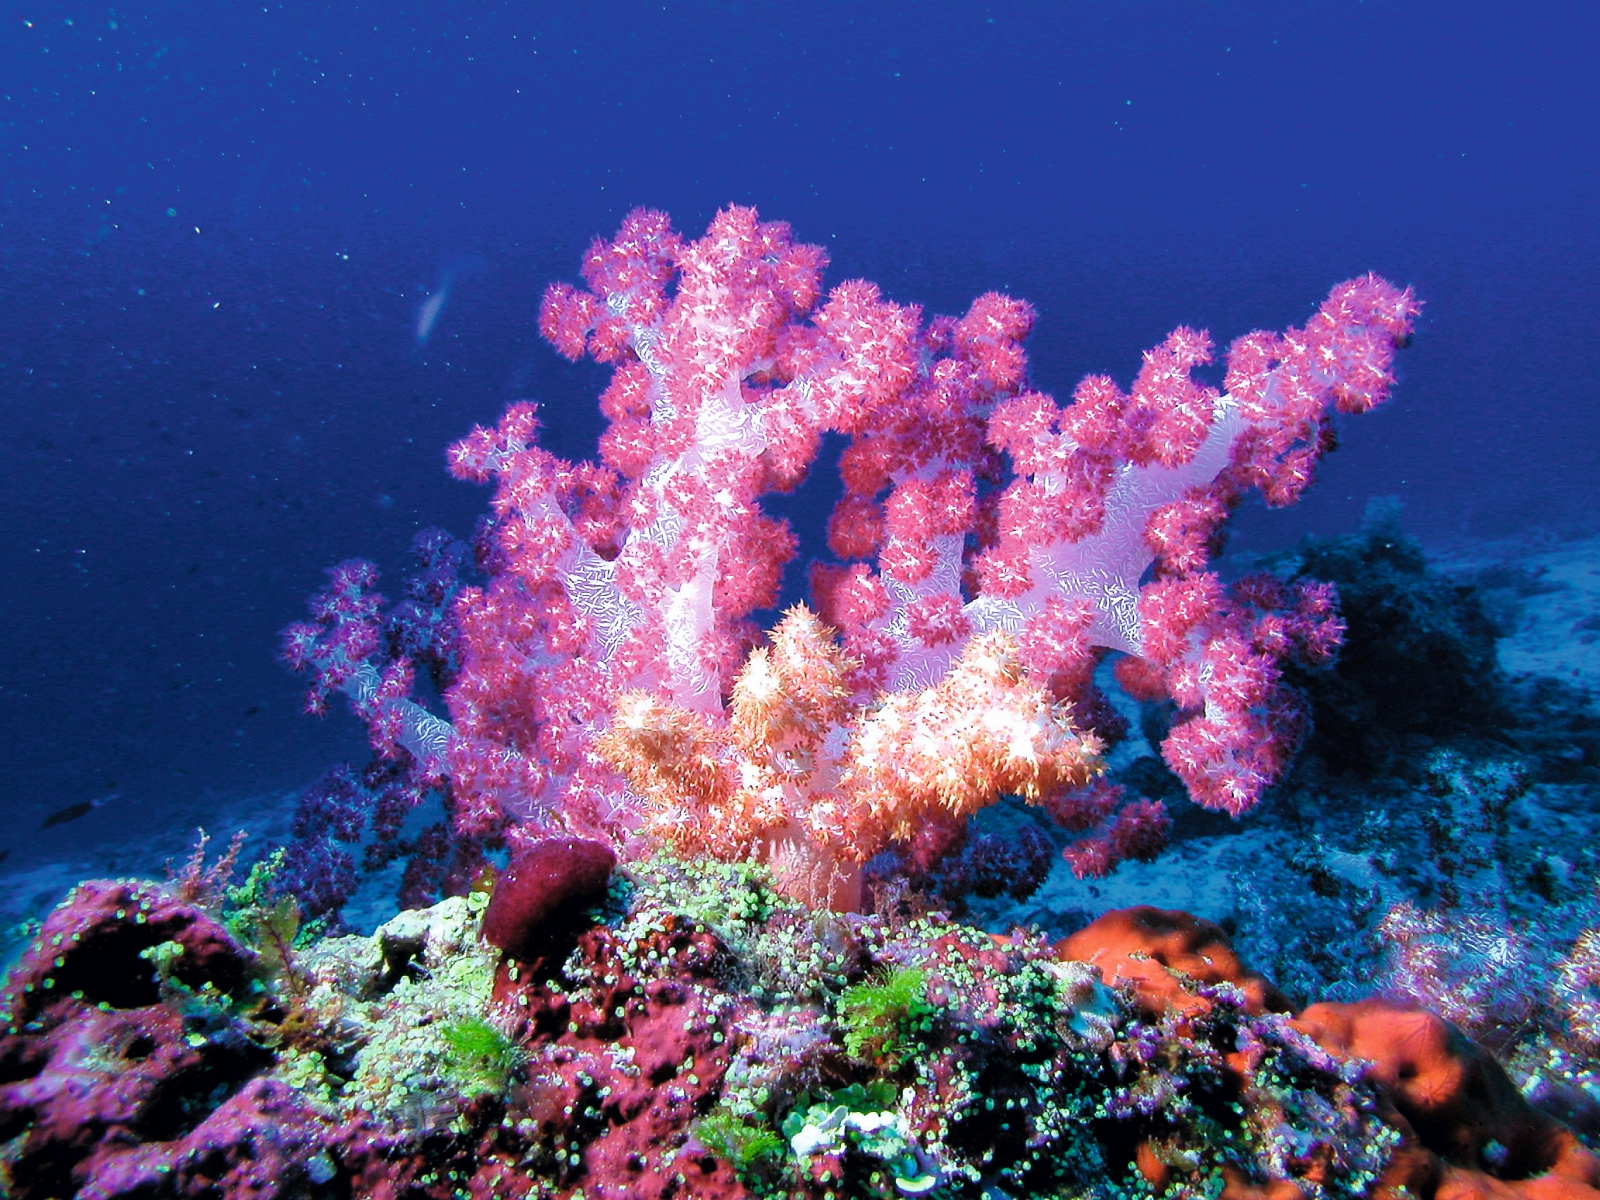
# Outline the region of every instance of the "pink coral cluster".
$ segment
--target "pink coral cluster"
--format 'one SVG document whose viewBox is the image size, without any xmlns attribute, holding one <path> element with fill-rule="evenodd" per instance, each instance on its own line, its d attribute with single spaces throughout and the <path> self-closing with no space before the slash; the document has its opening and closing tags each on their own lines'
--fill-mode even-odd
<svg viewBox="0 0 1600 1200">
<path fill-rule="evenodd" d="M 407 598 L 384 616 L 385 598 L 374 590 L 379 579 L 376 565 L 365 560 L 349 559 L 328 570 L 329 586 L 309 599 L 312 621 L 293 623 L 283 631 L 282 658 L 293 671 L 309 670 L 314 678 L 305 703 L 308 713 L 323 715 L 331 692 L 342 691 L 368 727 L 375 751 L 384 759 L 400 758 L 402 748 L 416 765 L 419 784 L 429 785 L 441 776 L 451 727 L 410 699 L 416 666 L 425 665 L 438 688 L 454 679 L 453 635 L 448 618 L 466 548 L 438 529 L 426 529 L 415 537 L 412 550 L 421 568 L 406 581 Z"/>
<path fill-rule="evenodd" d="M 566 463 L 538 447 L 535 405 L 520 403 L 449 450 L 458 477 L 495 484 L 492 522 L 478 549 L 487 584 L 462 590 L 451 609 L 460 668 L 446 694 L 453 724 L 444 753 L 458 827 L 479 836 L 507 820 L 627 843 L 646 834 L 719 856 L 760 856 L 785 868 L 796 891 L 847 903 L 860 862 L 926 824 L 954 823 L 1007 791 L 1039 802 L 1088 783 L 1107 723 L 1092 673 L 1105 651 L 1120 651 L 1119 682 L 1140 698 L 1171 697 L 1180 714 L 1163 754 L 1200 804 L 1239 815 L 1282 770 L 1300 732 L 1296 696 L 1279 680 L 1282 661 L 1325 662 L 1342 637 L 1331 589 L 1254 578 L 1227 588 L 1205 567 L 1225 518 L 1251 487 L 1276 505 L 1295 501 L 1331 440 L 1328 410 L 1365 411 L 1385 397 L 1393 351 L 1409 334 L 1414 297 L 1372 275 L 1340 285 L 1303 329 L 1241 337 L 1228 352 L 1224 393 L 1192 375 L 1213 356 L 1209 336 L 1183 327 L 1147 355 L 1128 393 L 1103 375 L 1084 380 L 1067 406 L 1028 388 L 1024 340 L 1036 315 L 1023 301 L 987 293 L 962 317 L 929 319 L 856 280 L 822 293 L 823 250 L 794 242 L 787 227 L 735 206 L 718 214 L 702 240 L 685 242 L 662 214 L 640 210 L 584 257 L 585 289 L 558 284 L 545 293 L 539 328 L 560 353 L 610 364 L 599 463 Z M 828 526 L 836 562 L 812 571 L 817 613 L 791 612 L 767 650 L 749 615 L 775 603 L 796 536 L 758 507 L 762 494 L 792 489 L 813 465 L 826 432 L 849 438 L 839 464 L 846 491 Z M 439 733 L 389 695 L 400 676 L 341 665 L 333 684 L 388 714 L 387 745 Z M 1079 857 L 1096 869 L 1160 843 L 1166 815 L 1142 801 Z"/>
</svg>

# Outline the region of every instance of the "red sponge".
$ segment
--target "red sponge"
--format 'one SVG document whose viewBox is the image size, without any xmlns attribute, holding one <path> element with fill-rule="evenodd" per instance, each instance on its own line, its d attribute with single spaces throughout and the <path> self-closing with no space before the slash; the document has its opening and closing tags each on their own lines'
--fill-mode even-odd
<svg viewBox="0 0 1600 1200">
<path fill-rule="evenodd" d="M 548 838 L 515 852 L 509 865 L 497 880 L 483 921 L 482 936 L 489 943 L 514 958 L 530 962 L 564 952 L 585 924 L 584 913 L 605 898 L 609 877 L 617 862 L 614 852 L 601 842 L 575 838 Z"/>
</svg>

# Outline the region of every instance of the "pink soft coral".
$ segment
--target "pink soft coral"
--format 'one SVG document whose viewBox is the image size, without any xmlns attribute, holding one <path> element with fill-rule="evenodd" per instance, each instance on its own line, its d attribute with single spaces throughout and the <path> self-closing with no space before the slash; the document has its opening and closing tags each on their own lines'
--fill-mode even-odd
<svg viewBox="0 0 1600 1200">
<path fill-rule="evenodd" d="M 492 521 L 479 553 L 489 581 L 454 600 L 461 668 L 446 697 L 453 723 L 446 759 L 458 823 L 479 834 L 507 820 L 629 843 L 643 831 L 689 848 L 786 862 L 798 890 L 848 902 L 857 863 L 921 823 L 955 821 L 1007 790 L 1038 800 L 1085 783 L 1098 745 L 1086 726 L 1109 727 L 1091 677 L 1107 649 L 1124 654 L 1118 678 L 1139 697 L 1171 697 L 1180 713 L 1163 753 L 1202 805 L 1240 814 L 1282 770 L 1300 732 L 1295 696 L 1278 678 L 1282 660 L 1326 661 L 1342 635 L 1329 589 L 1252 578 L 1227 589 L 1205 567 L 1223 522 L 1248 488 L 1281 505 L 1297 498 L 1329 443 L 1328 409 L 1361 412 L 1382 400 L 1417 304 L 1374 275 L 1339 285 L 1304 329 L 1242 337 L 1229 350 L 1224 394 L 1192 376 L 1212 355 L 1209 335 L 1181 327 L 1147 355 L 1129 392 L 1102 375 L 1084 380 L 1067 406 L 1028 389 L 1023 341 L 1036 315 L 1022 301 L 982 295 L 963 318 L 924 319 L 858 280 L 821 292 L 826 255 L 748 209 L 727 208 L 699 241 L 683 241 L 662 214 L 638 210 L 584 258 L 587 291 L 560 283 L 546 291 L 539 328 L 561 353 L 611 364 L 600 464 L 569 464 L 538 448 L 535 406 L 515 404 L 495 429 L 477 429 L 449 451 L 453 472 L 496 485 Z M 839 464 L 846 491 L 829 525 L 829 544 L 844 563 L 817 567 L 812 581 L 821 617 L 793 612 L 763 650 L 749 614 L 773 604 L 797 542 L 786 524 L 761 513 L 759 497 L 798 484 L 830 431 L 849 436 Z M 1142 801 L 1083 852 L 1102 870 L 1119 856 L 1155 852 L 1166 814 Z M 350 649 L 325 683 L 351 690 Z"/>
</svg>

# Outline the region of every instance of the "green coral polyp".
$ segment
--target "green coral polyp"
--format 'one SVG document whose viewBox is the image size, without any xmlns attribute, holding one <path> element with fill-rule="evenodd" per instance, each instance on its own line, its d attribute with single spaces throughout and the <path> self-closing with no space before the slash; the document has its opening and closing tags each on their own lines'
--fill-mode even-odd
<svg viewBox="0 0 1600 1200">
<path fill-rule="evenodd" d="M 527 1055 L 503 1030 L 482 1016 L 468 1015 L 445 1021 L 439 1036 L 452 1055 L 445 1063 L 445 1071 L 458 1082 L 464 1094 L 479 1092 L 500 1093 L 506 1089 L 515 1073 L 525 1064 Z"/>
<path fill-rule="evenodd" d="M 892 1070 L 914 1051 L 911 1035 L 928 1032 L 931 1027 L 927 1019 L 937 1008 L 926 1000 L 927 973 L 919 968 L 902 968 L 889 972 L 879 983 L 861 984 L 846 989 L 838 1000 L 837 1011 L 847 1052 L 854 1058 L 881 1061 Z"/>
<path fill-rule="evenodd" d="M 696 1135 L 707 1148 L 730 1163 L 740 1175 L 749 1175 L 759 1166 L 774 1159 L 783 1152 L 784 1142 L 775 1131 L 763 1125 L 755 1124 L 725 1107 L 719 1107 L 700 1121 L 695 1128 Z"/>
</svg>

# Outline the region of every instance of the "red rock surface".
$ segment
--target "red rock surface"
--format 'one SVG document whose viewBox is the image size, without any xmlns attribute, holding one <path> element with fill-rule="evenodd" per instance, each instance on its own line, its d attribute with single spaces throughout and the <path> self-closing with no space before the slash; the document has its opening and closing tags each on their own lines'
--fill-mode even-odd
<svg viewBox="0 0 1600 1200">
<path fill-rule="evenodd" d="M 1370 1063 L 1366 1077 L 1380 1088 L 1386 1122 L 1400 1131 L 1403 1139 L 1375 1193 L 1381 1200 L 1409 1195 L 1424 1200 L 1600 1200 L 1600 1162 L 1565 1125 L 1528 1104 L 1495 1058 L 1441 1018 L 1423 1010 L 1374 999 L 1352 1004 L 1315 1004 L 1290 1022 L 1333 1056 Z M 1141 907 L 1110 913 L 1057 944 L 1057 957 L 1093 963 L 1107 984 L 1128 983 L 1147 1012 L 1204 1013 L 1210 1002 L 1194 991 L 1194 984 L 1232 983 L 1245 993 L 1250 1011 L 1258 1013 L 1284 1006 L 1275 989 L 1239 962 L 1220 927 L 1181 912 Z M 1233 1177 L 1223 1195 L 1229 1200 L 1292 1200 L 1301 1190 L 1287 1180 L 1260 1187 Z M 1142 1146 L 1138 1166 L 1156 1184 L 1165 1171 Z M 1241 1071 L 1239 1059 L 1229 1058 L 1229 1069 Z"/>
</svg>

